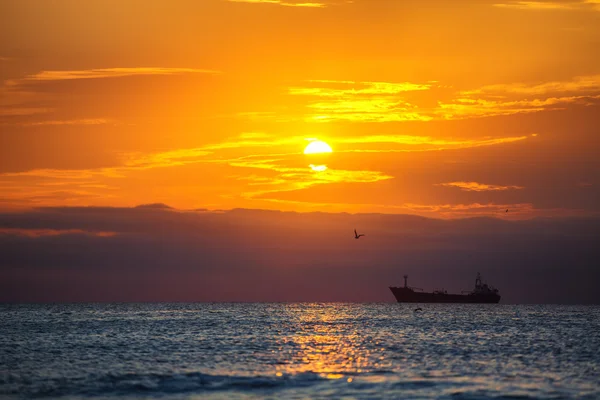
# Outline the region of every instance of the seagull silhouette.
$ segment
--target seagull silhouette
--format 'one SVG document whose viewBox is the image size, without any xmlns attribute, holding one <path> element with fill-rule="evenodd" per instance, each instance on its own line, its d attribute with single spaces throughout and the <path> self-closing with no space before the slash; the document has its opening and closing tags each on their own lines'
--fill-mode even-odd
<svg viewBox="0 0 600 400">
<path fill-rule="evenodd" d="M 509 210 L 507 208 L 505 212 L 507 213 Z"/>
<path fill-rule="evenodd" d="M 355 239 L 359 239 L 361 236 L 365 236 L 365 234 L 359 234 L 361 235 L 357 234 L 356 228 L 354 231 L 355 235 Z"/>
</svg>

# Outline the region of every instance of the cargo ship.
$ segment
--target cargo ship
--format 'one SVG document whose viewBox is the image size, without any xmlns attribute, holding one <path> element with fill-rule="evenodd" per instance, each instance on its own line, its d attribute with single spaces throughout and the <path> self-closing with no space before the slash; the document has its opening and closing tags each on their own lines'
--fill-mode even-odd
<svg viewBox="0 0 600 400">
<path fill-rule="evenodd" d="M 404 287 L 389 287 L 399 304 L 400 303 L 499 303 L 501 298 L 498 289 L 482 282 L 480 274 L 478 272 L 475 282 L 475 287 L 472 291 L 459 294 L 449 294 L 444 290 L 435 290 L 431 293 L 425 292 L 421 289 L 407 286 L 408 276 L 404 274 Z"/>
</svg>

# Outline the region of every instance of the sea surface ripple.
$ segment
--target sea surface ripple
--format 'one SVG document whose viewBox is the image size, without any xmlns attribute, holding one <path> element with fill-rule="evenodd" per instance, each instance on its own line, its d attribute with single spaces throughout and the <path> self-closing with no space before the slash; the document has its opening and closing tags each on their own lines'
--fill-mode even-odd
<svg viewBox="0 0 600 400">
<path fill-rule="evenodd" d="M 0 397 L 10 399 L 33 398 L 181 399 L 330 398 L 380 399 L 507 399 L 524 398 L 547 399 L 600 399 L 600 306 L 451 305 L 307 303 L 276 303 L 270 304 L 220 303 L 98 304 L 0 305 Z"/>
</svg>

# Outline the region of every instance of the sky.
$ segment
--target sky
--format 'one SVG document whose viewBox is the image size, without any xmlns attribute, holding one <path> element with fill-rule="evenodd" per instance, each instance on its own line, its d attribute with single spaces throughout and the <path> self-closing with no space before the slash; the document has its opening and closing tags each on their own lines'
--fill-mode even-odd
<svg viewBox="0 0 600 400">
<path fill-rule="evenodd" d="M 164 288 L 160 297 L 141 289 L 128 297 L 117 289 L 123 285 L 109 269 L 122 268 L 123 283 L 140 276 L 139 263 L 147 263 L 156 281 L 184 285 L 191 278 L 181 271 L 171 274 L 168 265 L 181 245 L 172 241 L 175 236 L 186 243 L 181 260 L 191 262 L 205 253 L 190 240 L 205 238 L 204 223 L 209 221 L 225 243 L 237 233 L 239 221 L 225 216 L 252 217 L 257 235 L 289 236 L 289 253 L 273 245 L 256 247 L 250 260 L 230 254 L 214 260 L 235 269 L 248 265 L 248 277 L 262 276 L 250 266 L 263 256 L 284 267 L 303 253 L 307 269 L 326 263 L 321 269 L 329 281 L 347 261 L 342 250 L 315 249 L 307 236 L 293 243 L 295 215 L 329 224 L 346 217 L 345 234 L 354 230 L 352 215 L 370 217 L 366 238 L 372 243 L 358 275 L 342 273 L 355 287 L 375 260 L 389 266 L 399 255 L 382 250 L 392 238 L 429 246 L 431 242 L 413 232 L 406 238 L 383 228 L 397 217 L 425 218 L 456 225 L 456 240 L 473 241 L 461 219 L 476 218 L 476 225 L 492 229 L 508 222 L 512 233 L 527 223 L 531 233 L 530 259 L 546 262 L 549 227 L 560 237 L 569 232 L 569 249 L 577 249 L 579 282 L 597 276 L 598 257 L 587 235 L 600 224 L 600 0 L 514 1 L 510 0 L 412 1 L 378 0 L 55 0 L 3 0 L 0 4 L 0 247 L 3 284 L 13 288 L 0 301 L 115 299 L 282 300 L 390 301 L 386 286 L 403 274 L 381 266 L 367 291 L 349 294 L 341 283 L 333 291 L 318 285 L 303 293 L 285 289 L 297 277 L 272 268 L 272 280 L 249 280 L 259 287 L 266 281 L 271 289 L 241 289 L 239 278 L 229 291 L 229 277 L 199 266 L 199 276 L 207 279 L 207 295 Z M 470 288 L 474 271 L 489 269 L 490 281 L 513 284 L 498 265 L 489 268 L 463 258 L 458 250 L 428 248 L 436 268 L 445 268 L 456 289 Z M 574 290 L 555 298 L 539 290 L 533 295 L 513 289 L 511 301 L 600 301 L 597 297 Z M 132 231 L 88 219 L 88 214 L 148 221 L 144 228 Z M 184 227 L 203 228 L 199 233 L 165 235 L 155 231 L 169 215 Z M 134 258 L 146 239 L 167 249 L 148 260 Z M 407 268 L 428 287 L 444 283 L 415 265 Z M 330 145 L 331 153 L 304 154 L 305 147 L 318 140 Z M 545 279 L 560 291 L 558 272 L 569 272 L 557 266 Z M 95 292 L 84 283 L 102 276 L 109 280 Z M 226 246 L 239 256 L 247 244 L 241 241 Z M 500 237 L 500 246 L 515 244 L 508 236 Z M 505 261 L 526 266 L 512 253 Z M 572 226 L 582 226 L 585 232 L 577 235 Z"/>
</svg>

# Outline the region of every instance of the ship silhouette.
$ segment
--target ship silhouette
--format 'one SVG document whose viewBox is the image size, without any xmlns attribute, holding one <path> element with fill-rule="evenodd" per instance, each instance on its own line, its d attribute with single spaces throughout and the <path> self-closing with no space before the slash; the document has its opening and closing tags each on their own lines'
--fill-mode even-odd
<svg viewBox="0 0 600 400">
<path fill-rule="evenodd" d="M 404 287 L 389 287 L 399 304 L 400 303 L 498 303 L 501 298 L 498 290 L 490 285 L 482 283 L 481 276 L 478 272 L 475 282 L 475 288 L 470 292 L 459 294 L 449 294 L 444 290 L 435 290 L 431 293 L 425 292 L 421 289 L 407 286 L 408 275 L 404 275 Z"/>
</svg>

